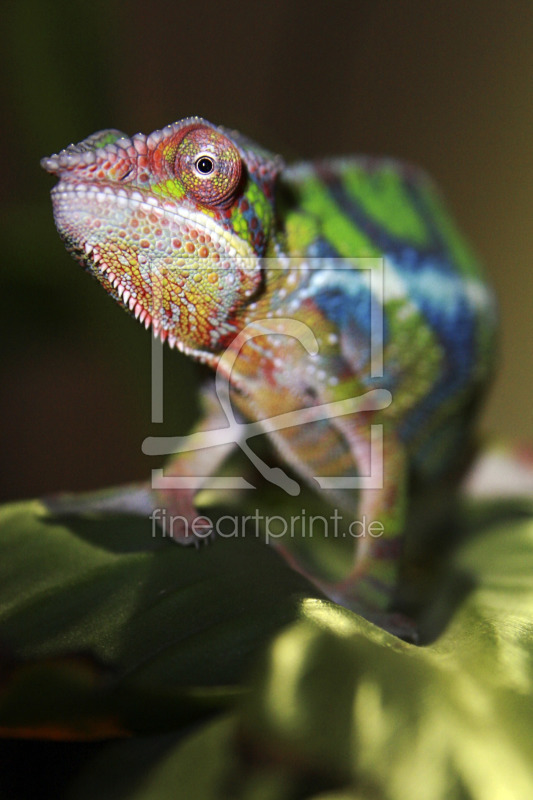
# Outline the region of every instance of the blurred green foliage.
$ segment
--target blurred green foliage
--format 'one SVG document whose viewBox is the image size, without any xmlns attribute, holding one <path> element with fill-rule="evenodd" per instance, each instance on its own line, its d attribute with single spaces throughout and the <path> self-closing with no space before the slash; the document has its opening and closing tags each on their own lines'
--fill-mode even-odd
<svg viewBox="0 0 533 800">
<path fill-rule="evenodd" d="M 533 503 L 516 502 L 462 507 L 461 536 L 431 578 L 432 590 L 420 613 L 421 629 L 428 643 L 423 647 L 407 644 L 324 598 L 254 535 L 226 538 L 201 551 L 175 546 L 160 536 L 153 538 L 150 521 L 86 513 L 79 516 L 56 517 L 35 501 L 0 509 L 0 644 L 3 666 L 0 676 L 0 734 L 11 738 L 0 751 L 0 786 L 10 798 L 22 798 L 39 786 L 38 796 L 79 800 L 97 796 L 116 800 L 175 797 L 295 800 L 320 796 L 425 800 L 497 800 L 531 796 L 533 782 Z M 458 605 L 454 594 L 458 574 L 466 577 L 470 588 Z M 28 758 L 36 761 L 39 771 L 28 777 Z M 58 767 L 68 754 L 70 766 Z"/>
</svg>

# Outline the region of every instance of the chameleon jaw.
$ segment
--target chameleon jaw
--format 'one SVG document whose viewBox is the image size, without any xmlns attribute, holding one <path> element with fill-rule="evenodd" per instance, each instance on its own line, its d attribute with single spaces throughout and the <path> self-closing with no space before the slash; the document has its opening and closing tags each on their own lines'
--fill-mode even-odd
<svg viewBox="0 0 533 800">
<path fill-rule="evenodd" d="M 236 308 L 253 296 L 261 280 L 261 269 L 258 258 L 253 256 L 248 245 L 221 228 L 214 219 L 194 210 L 123 188 L 60 180 L 52 192 L 56 224 L 62 237 L 73 254 L 119 303 L 159 338 L 184 352 L 195 354 L 218 349 L 223 336 L 232 333 L 231 318 Z"/>
<path fill-rule="evenodd" d="M 161 339 L 163 343 L 167 342 L 169 346 L 187 354 L 194 352 L 167 329 L 162 327 L 158 319 L 150 314 L 139 302 L 136 295 L 131 293 L 111 270 L 101 257 L 89 243 L 85 243 L 84 252 L 86 257 L 84 261 L 96 266 L 99 274 L 94 276 L 102 283 L 107 282 L 113 289 L 108 291 L 116 300 L 144 326 L 147 331 L 151 327 L 154 337 Z M 94 266 L 88 267 L 94 275 Z"/>
<path fill-rule="evenodd" d="M 93 246 L 86 242 L 83 247 L 85 256 L 84 261 L 94 273 L 97 269 L 99 274 L 96 277 L 102 276 L 111 286 L 116 295 L 116 299 L 120 301 L 123 306 L 132 313 L 135 318 L 147 329 L 152 326 L 155 334 L 160 336 L 163 342 L 167 339 L 168 331 L 162 329 L 157 334 L 157 320 L 155 326 L 152 316 L 142 306 L 138 301 L 135 293 L 133 293 L 123 285 L 118 277 L 111 271 L 110 266 L 103 261 L 101 255 L 97 252 Z M 174 347 L 177 343 L 179 345 L 173 336 L 169 340 L 170 347 Z"/>
</svg>

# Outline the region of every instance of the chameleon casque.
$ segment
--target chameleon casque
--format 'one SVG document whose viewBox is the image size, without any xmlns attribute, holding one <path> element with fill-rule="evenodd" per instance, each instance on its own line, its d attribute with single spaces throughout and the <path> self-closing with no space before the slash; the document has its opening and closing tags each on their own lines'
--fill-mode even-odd
<svg viewBox="0 0 533 800">
<path fill-rule="evenodd" d="M 371 615 L 388 612 L 396 583 L 401 538 L 405 530 L 412 477 L 424 488 L 456 470 L 468 446 L 475 410 L 491 371 L 495 324 L 494 300 L 476 261 L 449 218 L 432 183 L 421 171 L 393 160 L 364 157 L 328 159 L 290 166 L 238 133 L 192 116 L 151 134 L 129 137 L 116 130 L 104 130 L 42 161 L 43 167 L 60 179 L 52 191 L 55 223 L 68 249 L 119 304 L 170 345 L 224 373 L 231 388 L 231 403 L 248 420 L 266 423 L 273 417 L 362 396 L 373 390 L 389 390 L 393 401 L 351 413 L 332 413 L 269 432 L 281 456 L 298 473 L 355 516 L 382 522 L 383 536 L 358 539 L 352 567 L 340 583 L 317 582 L 332 598 Z M 177 455 L 164 470 L 168 476 L 210 476 L 231 448 L 228 444 Z M 353 489 L 319 488 L 313 477 L 353 480 L 371 473 L 371 425 L 382 425 L 382 487 Z M 195 516 L 193 489 L 153 491 L 153 504 Z M 209 430 L 228 424 L 212 394 L 207 396 L 208 413 L 198 429 Z M 374 375 L 371 358 L 376 346 L 383 352 L 383 369 Z M 383 279 L 376 290 L 371 277 L 381 268 Z M 188 532 L 174 537 L 186 543 L 195 537 Z M 372 329 L 371 318 L 376 312 L 382 324 Z"/>
</svg>

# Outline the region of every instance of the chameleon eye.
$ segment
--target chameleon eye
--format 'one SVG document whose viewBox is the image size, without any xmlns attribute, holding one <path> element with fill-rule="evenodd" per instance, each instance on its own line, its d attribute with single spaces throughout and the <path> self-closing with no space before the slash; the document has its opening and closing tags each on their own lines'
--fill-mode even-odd
<svg viewBox="0 0 533 800">
<path fill-rule="evenodd" d="M 226 207 L 233 201 L 241 179 L 242 171 L 242 163 L 238 150 L 228 138 L 219 132 L 206 126 L 196 126 L 188 131 L 178 145 L 174 163 L 177 177 L 182 181 L 189 196 L 204 206 Z"/>
<path fill-rule="evenodd" d="M 210 174 L 214 168 L 214 163 L 212 159 L 208 156 L 201 156 L 196 160 L 195 165 L 196 171 L 202 176 Z"/>
</svg>

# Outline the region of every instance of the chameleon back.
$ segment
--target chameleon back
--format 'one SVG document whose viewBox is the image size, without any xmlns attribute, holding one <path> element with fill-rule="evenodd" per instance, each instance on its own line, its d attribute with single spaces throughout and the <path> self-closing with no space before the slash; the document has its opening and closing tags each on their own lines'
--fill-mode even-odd
<svg viewBox="0 0 533 800">
<path fill-rule="evenodd" d="M 406 446 L 416 470 L 429 477 L 446 471 L 465 441 L 473 413 L 491 374 L 495 347 L 496 313 L 494 297 L 485 281 L 482 268 L 449 217 L 432 182 L 420 171 L 395 161 L 362 157 L 296 165 L 284 172 L 281 199 L 289 254 L 311 258 L 318 267 L 302 290 L 301 301 L 307 297 L 344 337 L 343 356 L 362 379 L 363 387 L 386 387 L 394 394 L 390 412 L 399 436 Z M 370 323 L 372 307 L 378 304 L 382 317 L 383 376 L 370 375 Z M 369 269 L 383 269 L 383 283 L 377 282 L 377 293 L 368 276 Z M 346 269 L 358 257 L 365 269 Z"/>
</svg>

